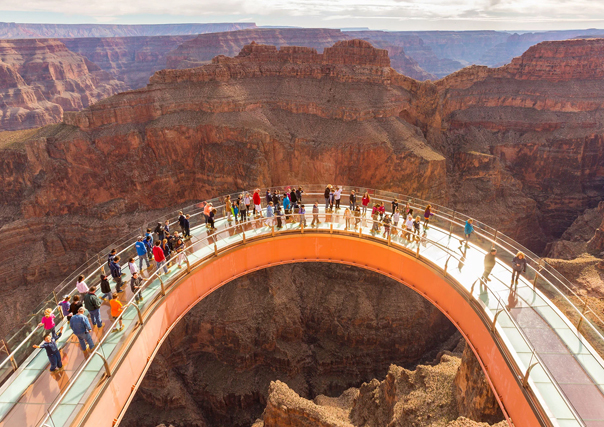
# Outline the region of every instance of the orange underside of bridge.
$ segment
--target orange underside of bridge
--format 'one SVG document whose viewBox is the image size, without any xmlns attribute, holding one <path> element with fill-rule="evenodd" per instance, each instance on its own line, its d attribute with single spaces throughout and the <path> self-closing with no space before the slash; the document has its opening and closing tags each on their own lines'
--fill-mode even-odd
<svg viewBox="0 0 604 427">
<path fill-rule="evenodd" d="M 363 239 L 334 235 L 301 234 L 297 233 L 257 241 L 235 247 L 204 263 L 180 280 L 153 309 L 152 315 L 148 318 L 123 360 L 114 370 L 97 402 L 91 409 L 84 425 L 92 427 L 110 427 L 128 405 L 162 341 L 181 318 L 202 299 L 218 288 L 236 278 L 257 270 L 280 264 L 299 262 L 336 262 L 373 270 L 390 277 L 415 290 L 439 308 L 458 328 L 472 347 L 504 406 L 506 415 L 513 421 L 516 427 L 541 425 L 526 398 L 522 387 L 508 366 L 487 326 L 465 298 L 436 270 L 397 250 Z"/>
</svg>

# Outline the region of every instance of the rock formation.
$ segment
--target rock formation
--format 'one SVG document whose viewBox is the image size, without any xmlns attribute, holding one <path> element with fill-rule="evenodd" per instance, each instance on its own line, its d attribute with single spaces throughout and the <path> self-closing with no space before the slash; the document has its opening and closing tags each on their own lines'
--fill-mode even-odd
<svg viewBox="0 0 604 427">
<path fill-rule="evenodd" d="M 138 89 L 147 85 L 151 76 L 157 71 L 166 68 L 166 54 L 182 43 L 193 38 L 192 34 L 182 36 L 162 36 L 128 37 L 82 38 L 59 39 L 72 51 L 78 53 L 97 65 L 103 70 L 107 72 L 116 80 L 123 81 L 128 89 Z"/>
<path fill-rule="evenodd" d="M 350 387 L 361 387 L 354 393 L 356 404 L 351 413 L 351 421 L 391 412 L 397 401 L 395 412 L 405 411 L 396 418 L 403 422 L 425 420 L 436 406 L 443 419 L 457 419 L 458 408 L 453 382 L 461 362 L 461 353 L 440 355 L 445 351 L 462 351 L 464 342 L 447 319 L 422 297 L 397 282 L 375 273 L 352 267 L 330 264 L 311 263 L 280 266 L 258 271 L 229 283 L 200 302 L 175 328 L 154 361 L 122 423 L 126 427 L 155 426 L 160 423 L 182 426 L 250 426 L 265 410 L 265 426 L 323 425 L 316 418 L 306 424 L 286 423 L 287 417 L 304 414 L 307 406 L 334 407 L 338 398 L 352 402 Z M 478 410 L 481 397 L 490 393 L 476 368 L 475 360 L 464 372 L 466 390 L 473 389 L 472 396 L 466 392 L 464 405 Z M 294 397 L 295 405 L 281 402 L 273 407 L 270 402 L 279 402 L 282 396 L 274 391 L 273 381 L 282 381 L 279 389 Z M 433 366 L 418 366 L 416 372 L 389 366 L 393 363 L 410 369 L 435 359 L 442 362 Z M 385 389 L 392 390 L 392 401 L 374 396 Z M 358 423 L 353 425 L 382 426 L 388 423 Z M 283 403 L 290 408 L 285 416 L 279 412 Z M 472 363 L 471 353 L 463 362 Z M 386 378 L 382 383 L 375 379 Z"/>
<path fill-rule="evenodd" d="M 20 23 L 0 23 L 0 39 L 47 38 L 69 38 L 92 37 L 130 37 L 143 36 L 192 35 L 214 32 L 232 31 L 256 27 L 255 23 L 240 23 L 174 24 L 130 25 L 90 24 L 42 24 Z"/>
<path fill-rule="evenodd" d="M 384 40 L 372 39 L 371 36 L 375 33 L 380 34 L 384 32 L 368 32 L 350 33 L 335 29 L 313 29 L 293 28 L 291 29 L 254 29 L 232 32 L 204 34 L 182 44 L 168 55 L 167 62 L 168 68 L 174 68 L 179 69 L 196 67 L 210 63 L 213 58 L 219 55 L 230 56 L 236 56 L 244 46 L 252 42 L 280 47 L 285 46 L 302 46 L 314 48 L 320 53 L 324 48 L 332 46 L 336 41 L 350 40 L 354 38 L 363 39 L 370 42 L 375 46 L 387 50 L 392 62 L 392 67 L 402 74 L 418 80 L 436 79 L 435 75 L 429 73 L 423 70 L 415 60 L 405 54 L 406 45 L 399 43 L 389 43 Z"/>
<path fill-rule="evenodd" d="M 41 126 L 61 121 L 64 111 L 81 110 L 99 99 L 110 96 L 126 88 L 123 84 L 113 79 L 94 64 L 85 58 L 68 50 L 63 43 L 56 40 L 39 39 L 29 40 L 0 40 L 0 130 L 15 130 Z"/>
</svg>

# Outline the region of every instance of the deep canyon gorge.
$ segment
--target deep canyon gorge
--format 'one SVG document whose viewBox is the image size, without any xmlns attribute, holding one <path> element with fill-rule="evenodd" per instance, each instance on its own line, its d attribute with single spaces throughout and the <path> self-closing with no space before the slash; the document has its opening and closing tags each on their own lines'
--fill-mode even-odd
<svg viewBox="0 0 604 427">
<path fill-rule="evenodd" d="M 247 275 L 224 286 L 199 303 L 173 330 L 151 366 L 122 424 L 127 427 L 155 426 L 161 423 L 183 426 L 329 426 L 448 425 L 461 417 L 480 422 L 499 423 L 503 416 L 472 352 L 448 319 L 426 300 L 400 283 L 376 273 L 353 267 L 324 263 L 304 263 L 269 268 Z M 352 413 L 346 414 L 345 401 Z"/>
</svg>

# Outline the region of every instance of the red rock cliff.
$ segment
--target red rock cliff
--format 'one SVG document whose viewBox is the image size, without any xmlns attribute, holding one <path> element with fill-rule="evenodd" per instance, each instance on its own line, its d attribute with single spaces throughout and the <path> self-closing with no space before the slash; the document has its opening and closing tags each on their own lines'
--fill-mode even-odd
<svg viewBox="0 0 604 427">
<path fill-rule="evenodd" d="M 280 47 L 285 46 L 302 46 L 314 48 L 319 52 L 339 41 L 348 40 L 355 38 L 367 40 L 375 46 L 388 50 L 389 55 L 392 60 L 392 67 L 404 75 L 420 80 L 435 79 L 435 76 L 423 70 L 415 60 L 405 54 L 405 45 L 394 43 L 388 43 L 383 40 L 374 40 L 369 37 L 375 32 L 364 32 L 350 33 L 332 29 L 261 29 L 257 28 L 242 31 L 207 34 L 203 34 L 192 40 L 185 42 L 168 54 L 167 63 L 169 68 L 190 68 L 208 64 L 216 55 L 235 56 L 246 45 L 252 42 Z"/>
<path fill-rule="evenodd" d="M 97 100 L 114 94 L 125 88 L 122 83 L 112 79 L 94 64 L 83 57 L 68 50 L 63 43 L 56 40 L 40 39 L 28 40 L 0 40 L 0 130 L 15 130 L 41 126 L 61 121 L 63 112 L 83 109 Z"/>
</svg>

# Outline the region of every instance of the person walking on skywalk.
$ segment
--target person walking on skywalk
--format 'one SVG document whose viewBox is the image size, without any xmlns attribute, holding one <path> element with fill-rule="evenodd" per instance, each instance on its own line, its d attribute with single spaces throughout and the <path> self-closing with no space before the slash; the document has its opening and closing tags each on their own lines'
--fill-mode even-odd
<svg viewBox="0 0 604 427">
<path fill-rule="evenodd" d="M 90 323 L 88 319 L 84 314 L 85 310 L 84 307 L 80 307 L 77 314 L 73 316 L 70 322 L 70 325 L 74 334 L 75 334 L 79 341 L 81 347 L 83 351 L 87 351 L 85 350 L 88 343 L 89 350 L 93 350 L 95 346 L 92 337 L 90 333 L 91 329 Z"/>
</svg>

